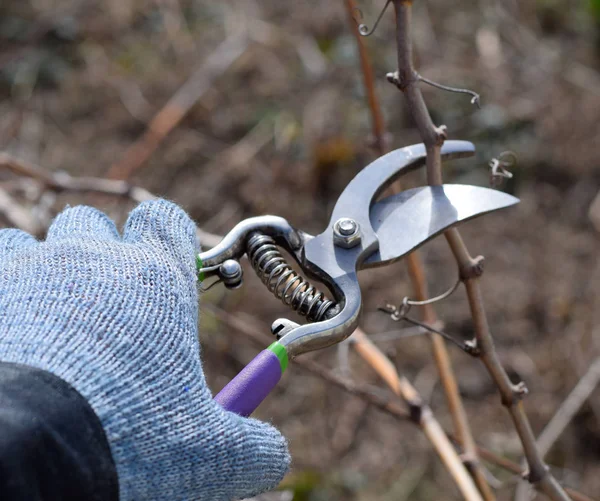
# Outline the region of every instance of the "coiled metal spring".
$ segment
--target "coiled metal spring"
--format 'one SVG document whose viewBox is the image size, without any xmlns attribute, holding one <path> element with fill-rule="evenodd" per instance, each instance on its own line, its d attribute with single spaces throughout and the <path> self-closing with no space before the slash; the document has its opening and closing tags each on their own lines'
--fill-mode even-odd
<svg viewBox="0 0 600 501">
<path fill-rule="evenodd" d="M 250 263 L 261 280 L 273 294 L 285 304 L 302 316 L 306 316 L 309 321 L 315 322 L 320 321 L 335 303 L 325 297 L 325 295 L 291 268 L 279 250 L 274 240 L 269 236 L 259 233 L 253 233 L 248 240 L 247 253 Z"/>
</svg>

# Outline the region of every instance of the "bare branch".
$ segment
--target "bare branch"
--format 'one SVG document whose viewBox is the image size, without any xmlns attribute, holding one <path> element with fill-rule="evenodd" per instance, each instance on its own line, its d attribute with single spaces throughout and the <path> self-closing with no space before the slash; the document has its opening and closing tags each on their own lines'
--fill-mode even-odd
<svg viewBox="0 0 600 501">
<path fill-rule="evenodd" d="M 426 148 L 427 156 L 427 177 L 430 185 L 437 185 L 442 184 L 441 169 L 441 148 L 447 136 L 445 126 L 436 127 L 432 121 L 418 84 L 420 79 L 414 68 L 413 57 L 412 32 L 412 0 L 393 0 L 396 14 L 398 69 L 393 78 L 395 84 L 405 95 L 411 115 L 415 121 L 420 134 Z"/>
<path fill-rule="evenodd" d="M 391 362 L 369 339 L 361 329 L 356 329 L 351 338 L 355 349 L 377 372 L 393 391 L 404 400 L 409 407 L 413 420 L 423 431 L 430 441 L 451 475 L 465 499 L 482 500 L 481 496 L 461 459 L 452 446 L 447 436 L 435 418 L 430 408 L 425 404 L 416 390 L 405 377 L 400 376 Z"/>
<path fill-rule="evenodd" d="M 600 381 L 600 356 L 591 363 L 586 372 L 568 396 L 563 402 L 537 439 L 537 445 L 541 455 L 545 456 L 559 437 L 564 431 L 573 418 L 595 389 Z M 515 500 L 528 499 L 531 489 L 529 485 L 521 483 L 518 487 L 515 494 Z"/>
<path fill-rule="evenodd" d="M 125 181 L 113 180 L 89 177 L 73 177 L 63 172 L 54 173 L 6 153 L 0 152 L 0 168 L 5 168 L 18 175 L 30 178 L 41 184 L 42 188 L 58 192 L 89 192 L 129 198 L 137 203 L 158 198 L 143 188 L 132 185 Z M 7 192 L 1 192 L 0 197 L 0 211 L 13 225 L 35 235 L 40 232 L 39 224 L 26 209 L 18 205 Z M 212 234 L 197 228 L 197 235 L 202 245 L 210 248 L 215 246 L 223 237 Z"/>
<path fill-rule="evenodd" d="M 448 403 L 454 426 L 463 450 L 462 458 L 473 477 L 486 501 L 494 501 L 495 497 L 489 485 L 479 462 L 474 439 L 472 434 L 445 343 L 439 336 L 430 336 L 435 361 Z M 358 47 L 361 67 L 372 120 L 374 144 L 379 155 L 384 155 L 387 151 L 385 124 L 375 89 L 373 72 L 367 52 L 360 35 L 361 31 L 359 26 L 354 22 L 354 14 L 357 9 L 354 0 L 345 0 L 346 9 L 351 21 L 352 30 Z M 408 269 L 416 300 L 424 301 L 428 297 L 427 284 L 424 268 L 417 251 L 409 255 L 406 259 Z M 429 304 L 424 306 L 424 313 L 423 320 L 429 326 L 435 326 L 439 323 L 433 306 Z M 397 192 L 401 191 L 400 183 L 395 183 L 391 190 Z"/>
<path fill-rule="evenodd" d="M 444 234 L 456 260 L 461 278 L 465 284 L 475 330 L 475 339 L 473 344 L 479 348 L 479 356 L 488 370 L 499 390 L 502 397 L 502 402 L 509 412 L 521 441 L 528 464 L 529 470 L 527 476 L 528 481 L 554 500 L 568 500 L 569 497 L 550 472 L 536 447 L 535 438 L 523 407 L 522 398 L 527 392 L 524 384 L 512 385 L 498 358 L 488 324 L 478 279 L 483 271 L 483 259 L 471 257 L 457 229 L 451 229 Z M 410 111 L 426 147 L 427 155 L 427 177 L 429 186 L 442 184 L 441 156 L 440 151 L 445 138 L 445 128 L 435 126 L 432 121 L 418 84 L 419 79 L 414 67 L 411 31 L 412 25 L 412 0 L 393 0 L 396 15 L 398 62 L 398 69 L 395 83 L 404 94 Z"/>
<path fill-rule="evenodd" d="M 350 24 L 358 47 L 361 70 L 371 116 L 374 145 L 376 150 L 379 155 L 384 155 L 387 151 L 385 123 L 383 115 L 375 89 L 375 81 L 372 66 L 366 49 L 361 39 L 360 30 L 354 21 L 354 13 L 358 8 L 353 0 L 345 0 L 346 11 L 352 20 Z"/>
</svg>

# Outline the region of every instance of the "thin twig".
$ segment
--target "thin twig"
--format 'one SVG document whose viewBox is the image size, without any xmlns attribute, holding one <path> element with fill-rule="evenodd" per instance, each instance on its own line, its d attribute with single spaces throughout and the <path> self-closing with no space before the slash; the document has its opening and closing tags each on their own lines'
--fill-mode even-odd
<svg viewBox="0 0 600 501">
<path fill-rule="evenodd" d="M 43 189 L 51 190 L 55 192 L 72 192 L 76 193 L 87 192 L 103 194 L 128 198 L 137 203 L 158 198 L 147 190 L 124 181 L 89 177 L 75 177 L 63 172 L 54 173 L 34 164 L 15 157 L 7 153 L 0 152 L 0 168 L 5 168 L 20 176 L 30 178 L 41 184 Z M 14 226 L 36 235 L 40 230 L 38 222 L 32 221 L 32 217 L 24 218 L 28 211 L 19 205 L 7 194 L 0 194 L 0 210 Z M 198 228 L 197 233 L 199 240 L 203 247 L 214 247 L 223 237 L 212 234 Z"/>
<path fill-rule="evenodd" d="M 444 234 L 456 260 L 462 280 L 465 284 L 475 330 L 475 341 L 480 351 L 480 357 L 499 389 L 503 405 L 508 409 L 523 446 L 529 469 L 527 476 L 530 483 L 554 500 L 568 500 L 569 497 L 550 472 L 536 447 L 534 435 L 524 410 L 522 399 L 526 392 L 523 384 L 513 385 L 509 379 L 498 358 L 488 324 L 478 279 L 483 270 L 482 259 L 472 259 L 457 229 L 451 229 Z M 397 83 L 399 89 L 404 93 L 410 111 L 426 147 L 427 155 L 427 177 L 429 185 L 438 185 L 442 183 L 441 157 L 441 147 L 445 139 L 445 128 L 435 126 L 432 121 L 418 84 L 413 62 L 411 29 L 412 25 L 412 0 L 393 0 L 396 15 L 398 62 Z"/>
<path fill-rule="evenodd" d="M 0 166 L 8 169 L 15 174 L 33 179 L 42 184 L 45 189 L 50 189 L 57 192 L 67 191 L 72 192 L 92 192 L 118 196 L 128 197 L 137 202 L 157 198 L 146 190 L 123 181 L 89 177 L 73 177 L 63 172 L 54 173 L 32 163 L 0 151 Z"/>
<path fill-rule="evenodd" d="M 537 445 L 541 455 L 545 456 L 570 422 L 600 382 L 600 357 L 597 357 L 591 364 L 583 376 L 559 408 L 537 439 Z"/>
<path fill-rule="evenodd" d="M 487 480 L 483 469 L 479 463 L 479 459 L 472 431 L 469 425 L 466 411 L 459 390 L 446 344 L 442 338 L 435 334 L 430 336 L 435 360 L 448 403 L 454 426 L 458 439 L 458 443 L 462 446 L 463 452 L 462 457 L 474 478 L 482 494 L 487 501 L 495 500 L 495 497 Z M 408 268 L 412 283 L 415 287 L 415 298 L 423 300 L 428 297 L 427 283 L 425 278 L 423 265 L 417 252 L 408 256 L 409 262 Z M 439 323 L 433 304 L 425 304 L 423 308 L 423 322 L 429 326 L 435 326 Z"/>
<path fill-rule="evenodd" d="M 430 408 L 424 402 L 416 390 L 406 378 L 400 376 L 391 362 L 369 339 L 361 329 L 357 329 L 353 334 L 351 339 L 357 353 L 372 366 L 386 382 L 393 392 L 402 398 L 409 407 L 413 420 L 423 431 L 430 441 L 451 475 L 465 499 L 474 499 L 481 500 L 482 498 L 471 476 L 445 433 L 434 416 Z"/>
<path fill-rule="evenodd" d="M 114 164 L 109 170 L 107 176 L 113 179 L 128 179 L 145 164 L 164 139 L 180 122 L 186 115 L 192 107 L 212 86 L 216 78 L 223 74 L 246 50 L 248 46 L 247 36 L 228 38 L 218 47 L 211 54 L 205 62 L 199 66 L 159 112 L 152 119 L 143 135 L 126 150 L 120 161 Z"/>
<path fill-rule="evenodd" d="M 417 73 L 417 78 L 421 81 L 429 85 L 442 90 L 453 93 L 457 93 L 466 94 L 471 96 L 471 104 L 475 104 L 479 108 L 481 108 L 481 99 L 479 94 L 471 90 L 467 89 L 453 87 L 445 85 L 439 83 L 424 77 Z"/>
<path fill-rule="evenodd" d="M 355 21 L 354 17 L 357 7 L 354 0 L 345 0 L 345 4 L 353 34 L 357 44 L 363 79 L 371 116 L 372 128 L 374 145 L 377 152 L 380 156 L 387 152 L 385 120 L 377 96 L 375 88 L 375 81 L 372 66 L 365 46 L 361 38 L 359 27 Z"/>
<path fill-rule="evenodd" d="M 474 439 L 467 417 L 446 346 L 443 340 L 434 334 L 430 336 L 435 360 L 448 403 L 454 426 L 463 450 L 462 458 L 473 477 L 481 493 L 486 501 L 494 501 L 495 497 L 491 489 L 479 462 Z M 387 151 L 386 131 L 384 119 L 375 89 L 374 76 L 368 53 L 362 39 L 359 27 L 355 21 L 354 16 L 357 8 L 354 0 L 345 0 L 345 5 L 352 29 L 358 48 L 361 68 L 371 116 L 374 144 L 379 155 L 384 155 Z M 416 299 L 422 302 L 428 298 L 427 283 L 424 267 L 417 250 L 406 258 L 410 278 Z M 423 319 L 425 323 L 434 327 L 438 322 L 437 316 L 432 305 L 425 305 Z M 398 181 L 392 189 L 396 192 L 402 190 Z"/>
</svg>

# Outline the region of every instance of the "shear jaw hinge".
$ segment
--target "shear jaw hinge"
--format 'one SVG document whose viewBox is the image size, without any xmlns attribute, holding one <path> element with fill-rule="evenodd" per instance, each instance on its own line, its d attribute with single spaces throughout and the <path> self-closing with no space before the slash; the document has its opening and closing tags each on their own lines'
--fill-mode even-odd
<svg viewBox="0 0 600 501">
<path fill-rule="evenodd" d="M 333 227 L 334 243 L 336 246 L 349 249 L 361 243 L 361 233 L 359 224 L 354 219 L 350 218 L 342 217 L 335 222 Z"/>
</svg>

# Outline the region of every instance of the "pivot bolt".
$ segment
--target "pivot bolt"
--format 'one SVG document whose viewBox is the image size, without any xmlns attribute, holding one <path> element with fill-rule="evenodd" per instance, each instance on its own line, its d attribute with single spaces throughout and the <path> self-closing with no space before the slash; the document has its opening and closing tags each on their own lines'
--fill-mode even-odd
<svg viewBox="0 0 600 501">
<path fill-rule="evenodd" d="M 334 225 L 334 245 L 344 248 L 351 248 L 359 244 L 361 240 L 360 228 L 357 222 L 350 218 L 340 218 Z"/>
</svg>

